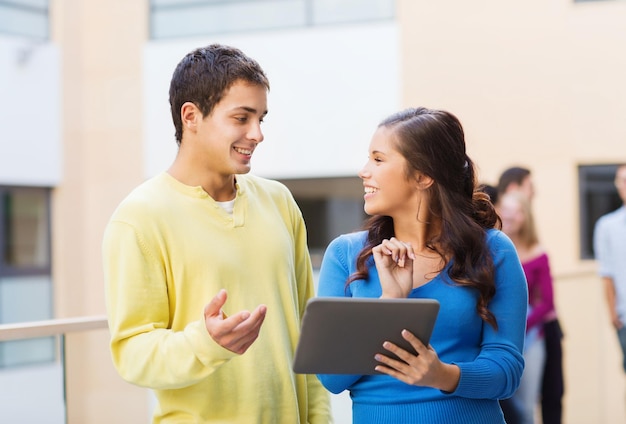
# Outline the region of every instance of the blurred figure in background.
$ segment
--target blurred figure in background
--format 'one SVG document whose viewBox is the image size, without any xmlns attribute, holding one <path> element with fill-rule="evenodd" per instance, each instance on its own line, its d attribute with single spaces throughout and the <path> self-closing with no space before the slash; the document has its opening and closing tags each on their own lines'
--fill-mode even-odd
<svg viewBox="0 0 626 424">
<path fill-rule="evenodd" d="M 502 172 L 497 185 L 497 195 L 500 196 L 513 191 L 518 191 L 524 194 L 529 201 L 532 202 L 535 192 L 530 170 L 524 167 L 514 166 L 516 167 L 511 167 Z"/>
<path fill-rule="evenodd" d="M 611 321 L 617 332 L 618 338 L 624 355 L 623 367 L 626 372 L 626 328 L 624 324 L 626 320 L 626 163 L 617 167 L 615 179 L 615 185 L 623 204 L 620 208 L 601 217 L 596 224 L 594 234 L 594 247 L 595 255 L 599 265 L 599 273 L 604 283 L 609 312 Z"/>
<path fill-rule="evenodd" d="M 534 422 L 535 408 L 540 397 L 546 354 L 543 323 L 554 314 L 553 288 L 548 256 L 546 252 L 539 242 L 536 232 L 529 200 L 522 192 L 513 191 L 503 195 L 498 202 L 498 211 L 502 220 L 502 231 L 510 237 L 516 248 L 526 276 L 528 286 L 529 300 L 526 335 L 524 350 L 525 368 L 520 386 L 513 397 L 513 404 L 520 409 L 520 423 L 529 424 Z"/>
<path fill-rule="evenodd" d="M 562 341 L 563 332 L 553 303 L 552 310 L 545 314 L 543 326 L 543 332 L 545 347 L 545 364 L 543 372 L 541 390 L 541 414 L 543 424 L 562 424 L 562 399 L 564 394 L 563 359 Z M 498 196 L 502 197 L 506 193 L 517 192 L 521 193 L 528 199 L 530 211 L 532 215 L 532 202 L 535 195 L 535 188 L 530 169 L 519 166 L 513 166 L 502 172 L 498 182 Z M 511 419 L 511 424 L 515 423 L 514 419 Z M 506 415 L 506 406 L 503 407 Z"/>
<path fill-rule="evenodd" d="M 480 183 L 478 187 L 479 190 L 485 193 L 489 196 L 490 199 L 492 204 L 495 205 L 497 202 L 498 194 L 497 187 L 494 186 L 486 183 Z"/>
</svg>

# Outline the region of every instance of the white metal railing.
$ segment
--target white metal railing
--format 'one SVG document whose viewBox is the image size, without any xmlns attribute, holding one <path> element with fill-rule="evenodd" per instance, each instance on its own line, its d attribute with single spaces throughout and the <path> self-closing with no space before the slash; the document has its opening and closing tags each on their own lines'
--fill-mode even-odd
<svg viewBox="0 0 626 424">
<path fill-rule="evenodd" d="M 20 340 L 54 336 L 59 338 L 60 342 L 59 360 L 61 368 L 59 373 L 52 372 L 48 369 L 44 371 L 43 381 L 37 382 L 37 387 L 48 387 L 46 383 L 46 377 L 60 378 L 59 390 L 52 393 L 46 393 L 45 398 L 48 407 L 47 411 L 41 412 L 36 409 L 30 412 L 33 416 L 29 418 L 41 422 L 43 413 L 47 422 L 62 423 L 68 423 L 67 410 L 66 376 L 65 367 L 66 335 L 69 333 L 108 329 L 108 324 L 105 316 L 86 316 L 84 317 L 66 318 L 6 324 L 0 325 L 0 342 Z M 25 413 L 19 401 L 17 406 L 12 404 L 1 406 L 0 423 L 7 419 L 12 420 L 18 415 L 23 419 Z M 19 368 L 2 376 L 5 384 L 15 385 L 18 391 L 20 386 L 24 385 L 24 374 L 29 372 Z M 16 381 L 15 373 L 22 373 Z M 45 405 L 40 405 L 40 409 L 46 409 Z M 26 378 L 32 377 L 32 374 L 27 374 Z M 3 398 L 3 402 L 10 401 Z M 39 374 L 43 371 L 39 369 Z"/>
<path fill-rule="evenodd" d="M 86 317 L 67 318 L 17 323 L 0 325 L 0 341 L 5 341 L 32 338 L 51 336 L 61 336 L 67 333 L 97 329 L 103 329 L 108 327 L 106 316 L 88 316 Z"/>
</svg>

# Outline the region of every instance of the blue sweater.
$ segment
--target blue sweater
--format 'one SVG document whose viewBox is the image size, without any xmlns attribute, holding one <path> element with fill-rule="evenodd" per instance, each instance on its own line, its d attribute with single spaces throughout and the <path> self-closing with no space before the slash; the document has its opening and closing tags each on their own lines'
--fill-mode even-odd
<svg viewBox="0 0 626 424">
<path fill-rule="evenodd" d="M 498 230 L 488 230 L 486 239 L 495 263 L 496 294 L 487 307 L 496 316 L 498 331 L 482 320 L 476 312 L 477 290 L 456 285 L 448 276 L 449 263 L 438 276 L 423 286 L 413 289 L 408 297 L 437 299 L 442 304 L 430 342 L 442 362 L 456 364 L 460 369 L 460 379 L 456 390 L 450 393 L 429 387 L 412 386 L 386 375 L 319 375 L 322 384 L 334 394 L 348 389 L 353 402 L 353 424 L 394 424 L 421 423 L 436 424 L 471 423 L 488 424 L 505 422 L 497 400 L 512 396 L 519 384 L 524 366 L 522 354 L 524 339 L 528 298 L 525 276 L 513 244 L 508 237 Z M 369 266 L 370 279 L 354 281 L 347 289 L 345 283 L 348 277 L 356 271 L 356 258 L 367 240 L 365 231 L 340 236 L 331 242 L 325 253 L 319 276 L 318 296 L 381 297 L 381 288 L 377 271 L 372 259 Z"/>
</svg>

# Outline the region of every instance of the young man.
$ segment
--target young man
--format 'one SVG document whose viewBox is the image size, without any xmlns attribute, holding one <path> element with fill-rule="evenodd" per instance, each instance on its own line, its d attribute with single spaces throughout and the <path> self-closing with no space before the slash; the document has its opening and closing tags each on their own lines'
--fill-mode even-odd
<svg viewBox="0 0 626 424">
<path fill-rule="evenodd" d="M 624 356 L 623 367 L 626 372 L 626 312 L 626 164 L 622 164 L 617 169 L 615 177 L 615 186 L 624 205 L 616 210 L 601 217 L 595 225 L 594 238 L 594 245 L 595 255 L 599 265 L 599 273 L 604 283 L 607 302 L 611 321 L 616 330 Z"/>
<path fill-rule="evenodd" d="M 213 45 L 190 52 L 175 68 L 170 87 L 170 103 L 179 151 L 170 168 L 137 187 L 116 209 L 104 233 L 103 252 L 112 358 L 119 373 L 128 382 L 153 389 L 158 400 L 153 423 L 330 423 L 329 396 L 314 375 L 293 375 L 291 365 L 306 302 L 313 294 L 313 278 L 302 215 L 289 191 L 280 183 L 249 175 L 251 157 L 263 138 L 261 124 L 267 112 L 268 80 L 258 63 L 237 49 L 220 45 Z"/>
<path fill-rule="evenodd" d="M 534 196 L 534 187 L 531 176 L 531 173 L 529 169 L 521 167 L 511 167 L 502 172 L 499 179 L 497 187 L 497 193 L 499 197 L 511 191 L 521 191 L 531 202 Z"/>
</svg>

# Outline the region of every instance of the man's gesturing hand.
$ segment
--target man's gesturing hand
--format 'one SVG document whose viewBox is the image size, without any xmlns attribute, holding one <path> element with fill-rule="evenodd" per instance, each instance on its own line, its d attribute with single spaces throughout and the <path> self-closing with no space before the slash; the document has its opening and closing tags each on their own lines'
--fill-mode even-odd
<svg viewBox="0 0 626 424">
<path fill-rule="evenodd" d="M 219 345 L 232 352 L 239 354 L 243 354 L 252 344 L 257 339 L 260 329 L 265 317 L 267 309 L 266 305 L 259 305 L 253 312 L 245 311 L 241 311 L 228 317 L 222 310 L 227 298 L 227 291 L 223 289 L 204 307 L 204 313 L 205 325 L 210 335 Z"/>
</svg>

